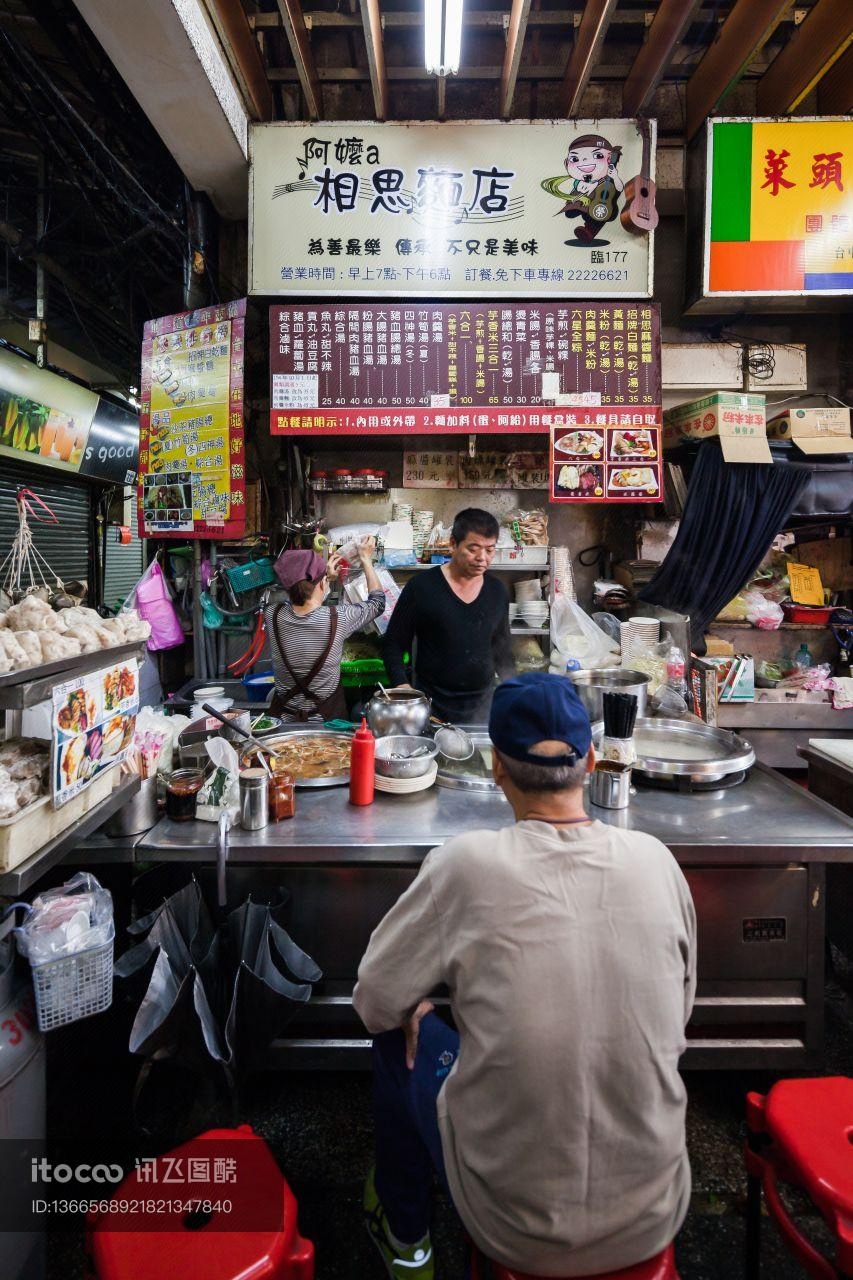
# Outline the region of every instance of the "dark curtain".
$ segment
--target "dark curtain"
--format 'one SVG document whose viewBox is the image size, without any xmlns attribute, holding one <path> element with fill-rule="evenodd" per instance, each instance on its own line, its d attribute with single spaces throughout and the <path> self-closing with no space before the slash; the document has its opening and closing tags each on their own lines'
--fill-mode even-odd
<svg viewBox="0 0 853 1280">
<path fill-rule="evenodd" d="M 809 479 L 808 468 L 782 464 L 735 464 L 725 462 L 717 444 L 708 441 L 701 449 L 691 476 L 680 526 L 673 545 L 651 581 L 639 593 L 639 600 L 690 615 L 694 641 L 699 643 L 708 624 L 735 595 L 756 570 L 775 537 L 784 527 Z"/>
</svg>

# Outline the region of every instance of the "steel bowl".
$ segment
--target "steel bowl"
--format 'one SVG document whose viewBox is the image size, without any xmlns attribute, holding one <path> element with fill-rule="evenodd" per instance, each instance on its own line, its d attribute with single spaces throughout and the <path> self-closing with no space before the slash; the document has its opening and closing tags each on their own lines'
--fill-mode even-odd
<svg viewBox="0 0 853 1280">
<path fill-rule="evenodd" d="M 421 736 L 405 735 L 391 735 L 378 739 L 375 748 L 375 771 L 380 776 L 399 779 L 420 777 L 429 772 L 433 765 L 438 749 L 433 739 Z"/>
<path fill-rule="evenodd" d="M 642 717 L 645 711 L 649 677 L 641 672 L 623 668 L 606 668 L 604 669 L 582 670 L 568 673 L 569 678 L 573 681 L 592 721 L 603 719 L 603 693 L 609 691 L 632 694 L 637 698 L 637 716 Z"/>
<path fill-rule="evenodd" d="M 377 739 L 393 735 L 414 737 L 422 735 L 429 722 L 432 701 L 420 691 L 389 690 L 387 697 L 381 693 L 375 694 L 366 706 L 367 723 Z"/>
</svg>

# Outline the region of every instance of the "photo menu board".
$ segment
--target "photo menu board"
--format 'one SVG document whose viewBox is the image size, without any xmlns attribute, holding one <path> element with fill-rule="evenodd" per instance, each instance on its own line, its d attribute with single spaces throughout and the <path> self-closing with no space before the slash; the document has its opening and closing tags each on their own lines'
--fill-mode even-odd
<svg viewBox="0 0 853 1280">
<path fill-rule="evenodd" d="M 661 412 L 659 408 L 640 410 L 589 410 L 566 414 L 564 424 L 550 428 L 550 501 L 557 503 L 568 502 L 660 502 L 663 496 L 661 429 Z"/>
<path fill-rule="evenodd" d="M 139 704 L 139 671 L 136 659 L 129 659 L 121 663 L 82 675 L 56 685 L 52 692 L 52 793 L 54 807 L 60 807 L 90 785 L 102 772 L 123 760 L 132 741 Z"/>
<path fill-rule="evenodd" d="M 139 473 L 139 537 L 180 538 L 240 538 L 245 533 L 244 358 L 246 299 L 152 320 L 145 323 L 142 356 Z"/>
<path fill-rule="evenodd" d="M 375 435 L 412 433 L 545 432 L 565 419 L 562 410 L 570 405 L 656 406 L 661 400 L 659 307 L 637 301 L 490 305 L 435 305 L 273 306 L 270 311 L 271 433 L 313 437 L 324 434 Z"/>
</svg>

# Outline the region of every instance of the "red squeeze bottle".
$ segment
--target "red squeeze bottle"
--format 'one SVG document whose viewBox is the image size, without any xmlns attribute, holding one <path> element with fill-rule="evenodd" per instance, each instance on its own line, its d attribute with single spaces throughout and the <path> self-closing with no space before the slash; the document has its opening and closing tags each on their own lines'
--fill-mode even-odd
<svg viewBox="0 0 853 1280">
<path fill-rule="evenodd" d="M 356 805 L 368 805 L 374 801 L 374 777 L 375 740 L 363 717 L 360 727 L 353 736 L 351 750 L 350 803 Z"/>
</svg>

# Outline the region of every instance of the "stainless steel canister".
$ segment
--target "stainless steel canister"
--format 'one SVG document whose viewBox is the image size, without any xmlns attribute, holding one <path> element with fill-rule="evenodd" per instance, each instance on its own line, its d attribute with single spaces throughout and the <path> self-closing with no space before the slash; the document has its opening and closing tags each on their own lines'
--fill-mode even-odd
<svg viewBox="0 0 853 1280">
<path fill-rule="evenodd" d="M 591 803 L 607 809 L 620 809 L 627 808 L 630 800 L 631 770 L 626 766 L 608 762 L 608 767 L 597 766 L 590 775 L 589 796 Z"/>
<path fill-rule="evenodd" d="M 240 818 L 242 827 L 246 830 L 260 830 L 268 825 L 268 777 L 264 769 L 254 768 L 241 771 L 239 779 Z"/>
</svg>

